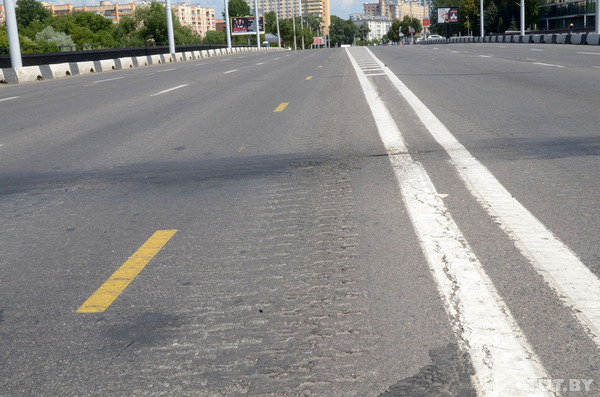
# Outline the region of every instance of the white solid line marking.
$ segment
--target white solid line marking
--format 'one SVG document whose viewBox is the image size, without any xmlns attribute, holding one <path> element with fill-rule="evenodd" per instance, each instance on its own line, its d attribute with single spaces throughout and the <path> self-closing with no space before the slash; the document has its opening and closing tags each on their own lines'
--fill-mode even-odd
<svg viewBox="0 0 600 397">
<path fill-rule="evenodd" d="M 232 73 L 238 71 L 238 69 L 234 69 L 236 70 L 232 70 L 224 72 L 224 74 L 227 74 Z"/>
<path fill-rule="evenodd" d="M 166 72 L 176 70 L 176 68 L 169 68 L 171 69 L 167 69 L 156 71 L 156 73 Z"/>
<path fill-rule="evenodd" d="M 544 66 L 559 68 L 565 68 L 565 66 L 558 65 L 552 64 L 543 63 L 537 62 L 531 62 L 534 64 Z"/>
<path fill-rule="evenodd" d="M 157 93 L 150 95 L 151 96 L 156 96 L 175 90 L 184 87 L 188 86 L 190 84 L 186 84 L 178 86 L 165 90 L 161 91 Z"/>
<path fill-rule="evenodd" d="M 571 308 L 581 325 L 590 331 L 588 335 L 600 346 L 600 280 L 575 254 L 526 208 L 512 196 L 487 168 L 471 155 L 458 141 L 438 118 L 387 68 L 382 64 L 384 70 L 402 95 L 413 109 L 434 138 L 447 152 L 453 165 L 468 189 L 478 200 L 491 217 L 497 221 L 514 242 L 523 255 L 554 290 L 565 306 Z"/>
<path fill-rule="evenodd" d="M 18 97 L 20 96 L 15 96 L 13 97 L 9 97 L 0 99 L 0 102 L 5 101 L 16 99 L 20 98 Z"/>
<path fill-rule="evenodd" d="M 491 56 L 487 55 L 479 55 L 479 57 L 486 58 L 493 58 Z"/>
<path fill-rule="evenodd" d="M 122 79 L 125 77 L 114 77 L 116 78 L 105 79 L 101 80 L 93 81 L 93 83 L 98 83 L 110 81 Z"/>
<path fill-rule="evenodd" d="M 525 395 L 530 389 L 527 379 L 548 377 L 525 337 L 450 214 L 422 165 L 411 158 L 400 132 L 377 90 L 360 71 L 351 53 L 347 50 L 382 139 L 400 187 L 403 199 L 444 303 L 461 348 L 468 352 L 474 367 L 481 395 L 492 396 L 509 396 Z"/>
</svg>

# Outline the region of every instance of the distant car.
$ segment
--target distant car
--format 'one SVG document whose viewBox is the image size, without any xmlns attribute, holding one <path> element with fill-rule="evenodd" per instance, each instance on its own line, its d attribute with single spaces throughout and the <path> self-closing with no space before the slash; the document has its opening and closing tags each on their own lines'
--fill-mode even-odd
<svg viewBox="0 0 600 397">
<path fill-rule="evenodd" d="M 429 36 L 428 39 L 442 39 L 443 37 L 437 34 L 433 34 Z"/>
</svg>

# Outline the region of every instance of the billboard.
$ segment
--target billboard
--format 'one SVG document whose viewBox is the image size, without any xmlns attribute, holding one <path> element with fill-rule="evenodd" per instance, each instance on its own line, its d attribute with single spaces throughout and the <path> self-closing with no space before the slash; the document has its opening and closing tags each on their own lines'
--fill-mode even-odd
<svg viewBox="0 0 600 397">
<path fill-rule="evenodd" d="M 438 8 L 437 13 L 438 11 L 438 18 L 437 22 L 440 23 L 458 23 L 459 21 L 459 7 L 451 7 L 447 8 Z"/>
<path fill-rule="evenodd" d="M 231 17 L 231 23 L 232 35 L 247 35 L 256 34 L 256 30 L 254 21 L 255 17 Z M 259 32 L 264 35 L 264 28 L 263 17 L 259 17 Z"/>
</svg>

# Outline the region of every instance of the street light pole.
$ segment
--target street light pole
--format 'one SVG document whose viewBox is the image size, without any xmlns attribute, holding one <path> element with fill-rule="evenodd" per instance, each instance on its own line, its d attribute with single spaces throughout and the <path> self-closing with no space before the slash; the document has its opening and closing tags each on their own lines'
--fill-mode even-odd
<svg viewBox="0 0 600 397">
<path fill-rule="evenodd" d="M 9 44 L 9 48 L 11 63 L 11 68 L 18 68 L 22 67 L 22 61 L 19 40 L 17 24 L 16 19 L 15 6 L 12 0 L 4 0 L 5 16 L 5 21 L 7 32 Z"/>
<path fill-rule="evenodd" d="M 226 33 L 227 45 L 228 49 L 232 49 L 231 39 L 231 35 L 230 24 L 228 8 L 228 1 L 224 0 L 225 14 Z"/>
<path fill-rule="evenodd" d="M 281 48 L 281 40 L 279 23 L 278 10 L 278 4 L 279 0 L 275 0 L 275 7 L 276 21 L 277 31 L 278 43 L 278 47 Z"/>
<path fill-rule="evenodd" d="M 525 36 L 525 9 L 524 0 L 521 0 L 520 7 L 520 36 Z"/>
<path fill-rule="evenodd" d="M 295 18 L 295 14 L 296 0 L 294 0 L 293 5 L 292 14 L 293 18 L 293 24 L 294 42 L 294 48 L 295 52 L 297 50 L 296 37 L 296 31 Z"/>
<path fill-rule="evenodd" d="M 166 3 L 167 30 L 169 46 L 169 53 L 171 54 L 175 54 L 175 46 L 173 28 L 173 23 L 172 19 L 173 19 L 171 8 L 171 2 L 170 0 L 166 0 L 165 5 Z"/>
<path fill-rule="evenodd" d="M 256 33 L 257 45 L 257 49 L 260 49 L 261 45 L 260 44 L 260 37 L 259 18 L 258 5 L 257 0 L 254 0 L 255 14 L 255 25 Z"/>
<path fill-rule="evenodd" d="M 483 4 L 483 0 L 480 0 L 480 35 L 483 39 L 484 35 L 484 13 Z"/>
</svg>

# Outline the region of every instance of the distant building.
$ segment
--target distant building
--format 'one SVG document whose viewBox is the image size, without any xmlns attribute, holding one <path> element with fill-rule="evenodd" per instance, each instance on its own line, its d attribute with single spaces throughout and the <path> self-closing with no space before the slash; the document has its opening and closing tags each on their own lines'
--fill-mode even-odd
<svg viewBox="0 0 600 397">
<path fill-rule="evenodd" d="M 569 29 L 569 25 L 573 23 L 575 29 L 593 28 L 595 25 L 596 13 L 595 8 L 598 1 L 588 0 L 572 1 L 550 0 L 539 0 L 538 7 L 538 28 L 541 30 L 565 30 Z"/>
<path fill-rule="evenodd" d="M 100 2 L 98 6 L 86 6 L 76 7 L 71 4 L 55 5 L 45 1 L 40 3 L 46 8 L 51 11 L 54 17 L 71 14 L 75 12 L 90 12 L 111 20 L 114 23 L 118 23 L 123 17 L 128 16 L 133 17 L 136 8 L 143 7 L 148 3 L 140 3 L 114 4 L 109 1 L 105 0 Z M 210 30 L 216 30 L 215 17 L 215 10 L 210 8 L 203 8 L 198 5 L 189 5 L 182 3 L 172 5 L 172 10 L 179 21 L 183 26 L 190 26 L 195 34 L 203 36 Z"/>
<path fill-rule="evenodd" d="M 382 17 L 392 19 L 397 19 L 402 20 L 406 16 L 411 16 L 422 20 L 423 17 L 430 17 L 430 6 L 428 1 L 422 0 L 418 1 L 392 0 L 379 0 L 378 3 L 363 3 L 364 14 L 367 16 Z"/>
<path fill-rule="evenodd" d="M 57 17 L 74 13 L 75 12 L 88 12 L 103 16 L 105 18 L 110 19 L 114 24 L 119 23 L 120 19 L 125 16 L 129 16 L 132 17 L 136 8 L 136 3 L 120 4 L 113 4 L 109 1 L 101 1 L 98 6 L 84 6 L 76 7 L 71 4 L 57 5 L 49 3 L 44 1 L 40 3 L 47 9 L 51 11 L 53 16 Z"/>
<path fill-rule="evenodd" d="M 0 5 L 0 25 L 5 25 L 5 17 L 4 6 L 2 5 Z"/>
<path fill-rule="evenodd" d="M 310 15 L 321 18 L 322 24 L 323 34 L 327 34 L 330 23 L 330 7 L 329 0 L 258 0 L 258 9 L 264 13 L 278 11 L 278 17 L 282 19 L 290 19 L 294 16 L 298 17 L 301 15 L 305 16 Z M 254 10 L 254 0 L 246 0 L 251 10 Z"/>
<path fill-rule="evenodd" d="M 373 16 L 361 14 L 353 14 L 349 17 L 356 26 L 368 25 L 369 31 L 367 38 L 368 41 L 379 40 L 385 35 L 386 35 L 391 27 L 392 23 L 392 19 L 380 16 Z"/>
<path fill-rule="evenodd" d="M 195 34 L 202 36 L 204 36 L 207 31 L 212 31 L 216 30 L 215 10 L 210 8 L 203 8 L 198 5 L 188 5 L 184 3 L 179 4 L 173 4 L 172 9 L 182 26 L 190 26 Z"/>
</svg>

